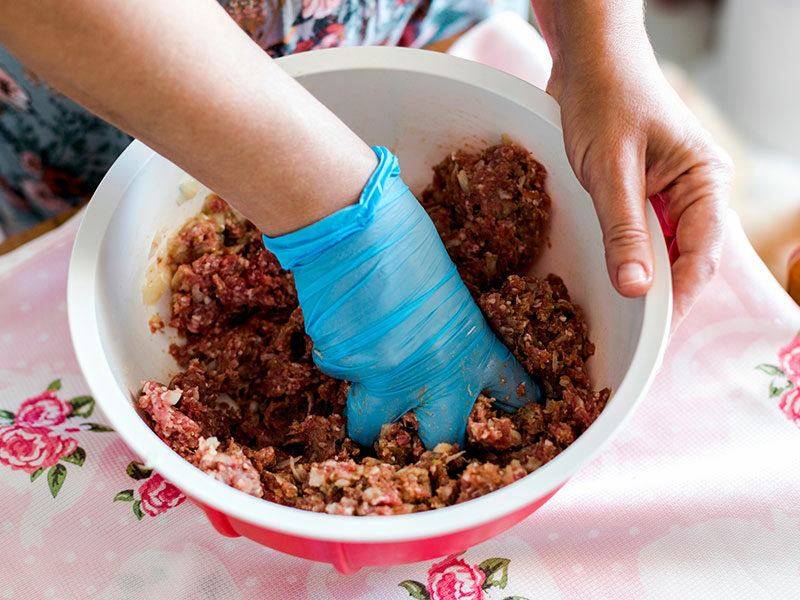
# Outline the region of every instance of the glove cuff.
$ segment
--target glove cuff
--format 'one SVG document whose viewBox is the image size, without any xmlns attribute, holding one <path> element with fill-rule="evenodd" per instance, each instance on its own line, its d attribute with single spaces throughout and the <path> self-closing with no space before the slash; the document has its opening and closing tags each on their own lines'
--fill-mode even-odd
<svg viewBox="0 0 800 600">
<path fill-rule="evenodd" d="M 397 159 L 386 147 L 374 146 L 372 148 L 378 158 L 378 165 L 364 187 L 357 203 L 343 208 L 319 221 L 299 230 L 282 236 L 272 238 L 262 235 L 264 246 L 275 255 L 284 269 L 289 270 L 309 263 L 318 255 L 349 236 L 366 228 L 372 221 L 378 208 L 378 204 L 384 190 L 391 181 L 401 175 Z"/>
</svg>

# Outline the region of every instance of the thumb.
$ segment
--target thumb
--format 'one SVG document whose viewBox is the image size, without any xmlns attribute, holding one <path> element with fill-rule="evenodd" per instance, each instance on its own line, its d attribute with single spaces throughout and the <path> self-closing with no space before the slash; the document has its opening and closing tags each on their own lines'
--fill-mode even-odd
<svg viewBox="0 0 800 600">
<path fill-rule="evenodd" d="M 348 394 L 346 411 L 348 435 L 351 439 L 364 446 L 371 447 L 379 435 L 383 424 L 395 421 L 412 407 L 411 403 L 385 398 L 373 398 L 360 383 L 355 382 L 351 384 Z"/>
<path fill-rule="evenodd" d="M 514 412 L 529 402 L 541 402 L 541 393 L 538 386 L 514 357 L 510 351 L 495 337 L 493 344 L 493 350 L 486 371 L 486 380 L 484 384 L 484 390 L 496 400 L 497 405 L 501 407 L 507 412 Z"/>
<path fill-rule="evenodd" d="M 621 295 L 628 297 L 637 297 L 646 293 L 652 284 L 653 274 L 653 259 L 649 233 L 645 216 L 646 189 L 644 163 L 635 157 L 620 156 L 610 168 L 597 170 L 590 175 L 587 187 L 593 201 L 603 234 L 607 267 L 612 284 Z"/>
<path fill-rule="evenodd" d="M 458 444 L 463 450 L 467 420 L 477 396 L 472 397 L 457 393 L 451 393 L 439 397 L 433 402 L 423 404 L 415 408 L 415 414 L 419 423 L 419 428 L 418 432 L 426 448 L 431 450 L 438 444 L 442 442 Z"/>
</svg>

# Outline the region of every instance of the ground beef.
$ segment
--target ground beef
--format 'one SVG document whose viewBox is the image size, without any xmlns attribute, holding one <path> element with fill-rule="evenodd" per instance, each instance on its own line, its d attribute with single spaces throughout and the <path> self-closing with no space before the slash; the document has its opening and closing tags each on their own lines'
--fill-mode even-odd
<svg viewBox="0 0 800 600">
<path fill-rule="evenodd" d="M 163 320 L 160 316 L 156 314 L 151 317 L 148 322 L 150 329 L 151 333 L 155 333 L 163 329 L 166 325 Z"/>
<path fill-rule="evenodd" d="M 490 147 L 478 154 L 456 151 L 434 167 L 433 181 L 422 194 L 421 201 L 433 220 L 448 252 L 458 268 L 460 275 L 473 293 L 501 283 L 507 274 L 520 272 L 529 259 L 537 254 L 543 243 L 551 201 L 544 188 L 546 170 L 527 151 L 513 144 L 502 144 Z"/>
<path fill-rule="evenodd" d="M 493 462 L 470 462 L 459 477 L 459 494 L 456 502 L 462 502 L 473 499 L 505 486 L 525 476 L 527 472 L 516 458 L 503 468 Z"/>
<path fill-rule="evenodd" d="M 456 151 L 434 168 L 434 179 L 421 197 L 460 273 L 497 334 L 542 387 L 543 404 L 528 404 L 512 415 L 493 407 L 494 399 L 481 393 L 468 420 L 465 449 L 444 443 L 426 451 L 417 432 L 418 422 L 413 412 L 383 427 L 373 448 L 361 448 L 346 436 L 345 407 L 348 384 L 323 375 L 312 362 L 312 340 L 306 335 L 292 277 L 261 244 L 259 232 L 217 196 L 210 194 L 201 213 L 184 226 L 169 244 L 173 314 L 169 323 L 183 338 L 169 350 L 183 370 L 166 386 L 145 381 L 138 403 L 153 430 L 185 459 L 222 482 L 266 500 L 311 511 L 348 515 L 401 514 L 442 507 L 476 498 L 517 480 L 554 458 L 594 421 L 608 401 L 609 390 L 593 391 L 585 362 L 594 352 L 580 307 L 572 303 L 562 281 L 553 275 L 540 279 L 515 275 L 542 248 L 550 201 L 544 190 L 545 170 L 526 150 L 504 143 L 474 155 Z"/>
<path fill-rule="evenodd" d="M 249 458 L 245 456 L 240 446 L 233 441 L 229 441 L 225 451 L 217 451 L 220 443 L 215 437 L 207 438 L 200 438 L 196 455 L 197 466 L 208 474 L 222 482 L 244 492 L 261 498 L 264 492 L 259 475 Z"/>
<path fill-rule="evenodd" d="M 145 382 L 142 389 L 138 402 L 139 407 L 148 414 L 151 419 L 151 424 L 156 434 L 182 456 L 186 457 L 192 454 L 198 445 L 201 433 L 201 429 L 198 423 L 179 410 L 175 405 L 180 401 L 186 392 L 178 388 L 170 389 L 155 382 Z"/>
<path fill-rule="evenodd" d="M 468 423 L 466 432 L 468 441 L 475 445 L 502 451 L 516 446 L 520 446 L 522 442 L 522 436 L 509 416 L 498 416 L 496 411 L 492 410 L 492 399 L 480 394 L 473 407 Z"/>
<path fill-rule="evenodd" d="M 376 454 L 379 459 L 390 464 L 403 465 L 416 461 L 423 453 L 425 449 L 420 438 L 416 434 L 418 427 L 418 420 L 412 411 L 403 415 L 397 422 L 384 424 L 375 445 Z"/>
<path fill-rule="evenodd" d="M 491 326 L 519 361 L 540 385 L 546 399 L 543 422 L 554 439 L 562 444 L 570 443 L 597 418 L 607 402 L 611 390 L 593 392 L 585 361 L 596 351 L 588 336 L 588 331 L 581 307 L 571 302 L 566 288 L 560 278 L 552 274 L 541 280 L 531 277 L 510 276 L 497 291 L 481 294 L 477 300 Z M 565 425 L 571 426 L 571 431 L 567 432 Z"/>
</svg>

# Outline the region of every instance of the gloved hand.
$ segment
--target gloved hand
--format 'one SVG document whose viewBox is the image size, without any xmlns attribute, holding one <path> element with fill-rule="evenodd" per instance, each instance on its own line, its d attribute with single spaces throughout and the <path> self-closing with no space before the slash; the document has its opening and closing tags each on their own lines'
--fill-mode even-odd
<svg viewBox="0 0 800 600">
<path fill-rule="evenodd" d="M 265 246 L 276 255 L 283 267 L 293 272 L 307 332 L 314 342 L 314 361 L 329 376 L 353 382 L 346 407 L 349 436 L 362 445 L 372 445 L 383 423 L 391 422 L 413 408 L 419 420 L 419 434 L 428 449 L 440 442 L 463 443 L 467 419 L 478 393 L 486 389 L 508 412 L 540 397 L 538 387 L 493 333 L 460 278 L 427 214 L 401 179 L 397 159 L 385 148 L 373 147 L 380 161 L 355 205 L 349 206 L 304 229 L 276 238 L 264 237 Z M 523 396 L 518 395 L 518 384 L 525 383 Z"/>
</svg>

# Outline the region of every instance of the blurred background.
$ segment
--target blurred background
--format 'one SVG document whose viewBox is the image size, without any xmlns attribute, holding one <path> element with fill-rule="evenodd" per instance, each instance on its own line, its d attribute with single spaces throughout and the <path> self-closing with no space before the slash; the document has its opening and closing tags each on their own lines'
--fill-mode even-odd
<svg viewBox="0 0 800 600">
<path fill-rule="evenodd" d="M 756 250 L 780 282 L 800 301 L 800 256 L 792 256 L 800 246 L 800 35 L 800 0 L 649 0 L 646 7 L 647 26 L 654 48 L 671 83 L 734 160 L 737 171 L 731 202 Z"/>
<path fill-rule="evenodd" d="M 754 247 L 780 283 L 800 302 L 800 33 L 800 0 L 646 0 L 646 20 L 651 40 L 668 79 L 705 126 L 734 159 L 737 172 L 731 203 Z M 0 229 L 0 255 L 55 226 L 73 213 L 74 209 L 4 242 Z M 452 38 L 442 42 L 437 49 L 444 50 L 453 42 Z"/>
</svg>

